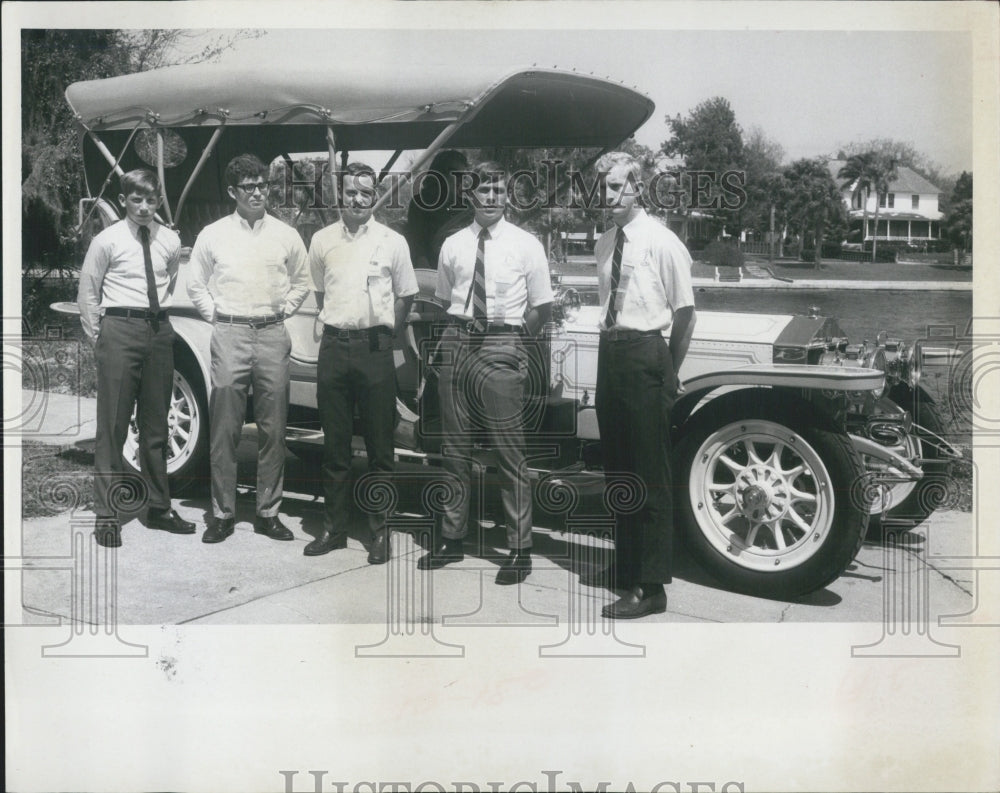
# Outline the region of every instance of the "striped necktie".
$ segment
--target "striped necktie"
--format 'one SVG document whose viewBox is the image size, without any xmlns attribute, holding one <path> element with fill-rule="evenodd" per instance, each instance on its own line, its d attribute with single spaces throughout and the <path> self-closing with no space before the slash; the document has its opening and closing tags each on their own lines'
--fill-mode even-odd
<svg viewBox="0 0 1000 793">
<path fill-rule="evenodd" d="M 487 323 L 486 283 L 485 272 L 485 244 L 489 232 L 484 228 L 479 232 L 475 267 L 472 288 L 472 308 L 473 326 L 477 332 L 483 333 L 486 329 Z"/>
<path fill-rule="evenodd" d="M 622 228 L 618 226 L 616 236 L 615 245 L 612 262 L 610 293 L 608 308 L 604 322 L 604 326 L 607 330 L 613 327 L 617 317 L 617 292 L 620 280 L 625 235 Z"/>
</svg>

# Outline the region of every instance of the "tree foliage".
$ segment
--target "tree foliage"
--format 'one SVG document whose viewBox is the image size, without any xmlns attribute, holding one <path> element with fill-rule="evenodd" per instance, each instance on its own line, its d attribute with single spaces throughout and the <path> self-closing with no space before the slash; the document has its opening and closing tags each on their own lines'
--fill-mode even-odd
<svg viewBox="0 0 1000 793">
<path fill-rule="evenodd" d="M 895 162 L 898 167 L 908 167 L 947 193 L 954 179 L 945 174 L 940 165 L 915 147 L 913 143 L 889 138 L 874 138 L 863 141 L 856 141 L 840 147 L 837 154 L 837 159 L 846 160 L 857 154 L 872 153 L 886 160 Z"/>
<path fill-rule="evenodd" d="M 782 167 L 785 154 L 781 145 L 767 136 L 761 128 L 755 126 L 748 133 L 744 142 L 745 181 L 744 188 L 747 195 L 746 204 L 741 213 L 740 220 L 743 228 L 761 232 L 769 230 L 771 208 L 780 205 L 780 197 L 785 188 Z"/>
<path fill-rule="evenodd" d="M 722 174 L 733 171 L 744 171 L 746 166 L 742 130 L 736 121 L 735 114 L 727 99 L 717 96 L 700 103 L 684 118 L 679 114 L 673 117 L 667 116 L 666 120 L 671 132 L 671 137 L 662 143 L 662 152 L 669 157 L 682 157 L 686 172 L 701 171 L 715 174 L 708 197 L 711 202 L 722 199 L 721 184 Z M 722 209 L 718 211 L 728 217 L 730 223 L 737 221 L 739 210 Z"/>
<path fill-rule="evenodd" d="M 798 232 L 800 258 L 807 237 L 811 237 L 818 262 L 826 228 L 833 218 L 840 222 L 845 211 L 839 188 L 827 169 L 825 157 L 811 159 L 805 158 L 794 161 L 783 172 L 785 187 L 782 203 L 785 217 L 790 227 Z"/>
<path fill-rule="evenodd" d="M 22 240 L 25 266 L 53 267 L 67 264 L 71 257 L 73 242 L 69 234 L 75 222 L 77 204 L 82 195 L 82 166 L 77 140 L 78 128 L 63 95 L 68 85 L 76 81 L 98 79 L 176 64 L 213 60 L 239 40 L 262 35 L 255 30 L 208 36 L 183 30 L 122 30 L 28 29 L 22 31 L 21 50 L 22 108 Z"/>
<path fill-rule="evenodd" d="M 969 172 L 962 172 L 958 178 L 950 198 L 949 208 L 944 220 L 945 235 L 955 246 L 965 251 L 970 251 L 972 247 L 973 219 L 973 175 Z"/>
</svg>

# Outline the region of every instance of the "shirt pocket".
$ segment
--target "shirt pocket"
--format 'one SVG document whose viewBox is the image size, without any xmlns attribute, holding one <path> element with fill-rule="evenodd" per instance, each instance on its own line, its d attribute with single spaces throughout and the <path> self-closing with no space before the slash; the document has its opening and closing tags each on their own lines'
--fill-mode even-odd
<svg viewBox="0 0 1000 793">
<path fill-rule="evenodd" d="M 391 311 L 393 304 L 393 286 L 391 268 L 386 264 L 369 268 L 366 276 L 368 297 L 371 309 L 375 316 L 384 318 L 387 311 Z"/>
<path fill-rule="evenodd" d="M 493 308 L 492 317 L 502 321 L 506 318 L 511 296 L 520 277 L 512 254 L 507 254 L 497 265 L 491 274 L 487 295 L 493 299 Z"/>
</svg>

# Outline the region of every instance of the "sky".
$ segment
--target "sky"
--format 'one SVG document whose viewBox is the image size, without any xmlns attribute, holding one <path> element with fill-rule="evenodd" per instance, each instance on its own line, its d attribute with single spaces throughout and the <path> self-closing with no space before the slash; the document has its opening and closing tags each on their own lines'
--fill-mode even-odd
<svg viewBox="0 0 1000 793">
<path fill-rule="evenodd" d="M 636 134 L 638 142 L 656 149 L 670 136 L 665 116 L 686 115 L 699 103 L 714 96 L 726 97 L 745 133 L 755 126 L 784 147 L 786 160 L 832 154 L 844 143 L 886 137 L 910 143 L 948 174 L 972 169 L 972 61 L 969 35 L 959 32 L 816 31 L 582 30 L 490 30 L 482 33 L 433 30 L 390 29 L 350 31 L 351 57 L 370 59 L 372 69 L 414 68 L 419 63 L 489 62 L 501 67 L 530 65 L 570 67 L 634 86 L 656 102 L 655 114 Z M 251 62 L 281 68 L 291 52 L 310 52 L 310 58 L 345 57 L 335 44 L 341 35 L 337 30 L 269 30 L 257 39 L 242 41 L 222 57 L 221 62 Z"/>
</svg>

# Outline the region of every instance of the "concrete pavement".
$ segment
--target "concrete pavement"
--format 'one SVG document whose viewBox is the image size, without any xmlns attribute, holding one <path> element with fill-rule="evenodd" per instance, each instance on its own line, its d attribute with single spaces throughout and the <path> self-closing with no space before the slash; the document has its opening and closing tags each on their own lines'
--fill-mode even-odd
<svg viewBox="0 0 1000 793">
<path fill-rule="evenodd" d="M 498 565 L 506 554 L 504 531 L 484 521 L 478 537 L 469 536 L 464 562 L 430 573 L 418 571 L 415 563 L 427 545 L 431 522 L 417 496 L 404 498 L 394 519 L 393 560 L 386 566 L 368 566 L 363 515 L 354 516 L 347 549 L 311 559 L 302 555 L 303 546 L 321 530 L 321 489 L 316 465 L 288 456 L 283 517 L 296 536 L 293 542 L 275 542 L 252 532 L 255 428 L 248 424 L 240 451 L 240 512 L 235 535 L 217 546 L 200 542 L 209 506 L 206 490 L 181 495 L 175 500 L 179 513 L 198 524 L 198 535 L 176 536 L 145 528 L 136 516 L 123 525 L 123 547 L 112 553 L 97 547 L 90 537 L 93 515 L 85 511 L 68 511 L 56 516 L 23 521 L 20 534 L 24 623 L 51 623 L 53 618 L 92 621 L 95 604 L 78 593 L 91 591 L 86 579 L 103 574 L 120 624 L 278 624 L 379 623 L 389 625 L 512 625 L 601 624 L 600 606 L 614 598 L 610 591 L 578 585 L 578 572 L 605 561 L 610 545 L 596 532 L 536 509 L 534 571 L 521 587 L 497 587 L 493 581 Z M 973 608 L 974 574 L 937 569 L 934 557 L 973 555 L 972 515 L 941 510 L 895 543 L 866 542 L 848 570 L 828 587 L 790 603 L 724 592 L 679 548 L 666 613 L 647 618 L 647 622 L 879 622 L 893 612 L 885 607 L 900 597 L 920 597 L 928 606 L 926 620 L 935 625 L 938 616 L 964 613 Z M 94 401 L 51 394 L 46 396 L 47 425 L 59 430 L 44 436 L 63 445 L 87 440 Z M 583 502 L 575 514 L 598 515 Z M 427 472 L 419 466 L 401 466 L 401 471 Z"/>
</svg>

